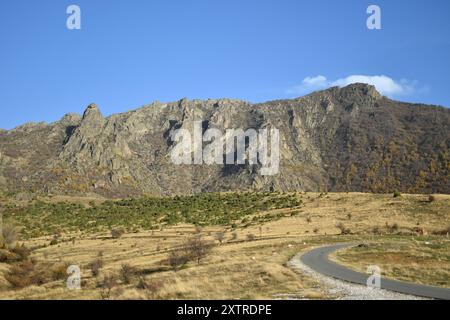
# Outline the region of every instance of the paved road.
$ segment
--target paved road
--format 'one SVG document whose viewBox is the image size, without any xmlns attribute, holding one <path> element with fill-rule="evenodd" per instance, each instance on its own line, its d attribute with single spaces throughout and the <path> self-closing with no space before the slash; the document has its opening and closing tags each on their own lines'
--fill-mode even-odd
<svg viewBox="0 0 450 320">
<path fill-rule="evenodd" d="M 353 246 L 355 244 L 338 244 L 315 249 L 305 254 L 301 257 L 301 261 L 306 265 L 318 273 L 342 280 L 354 283 L 365 285 L 369 275 L 353 271 L 332 261 L 330 261 L 328 257 L 330 253 L 340 249 Z M 450 289 L 428 286 L 386 279 L 382 278 L 381 281 L 381 288 L 384 289 L 406 294 L 429 298 L 450 300 Z"/>
</svg>

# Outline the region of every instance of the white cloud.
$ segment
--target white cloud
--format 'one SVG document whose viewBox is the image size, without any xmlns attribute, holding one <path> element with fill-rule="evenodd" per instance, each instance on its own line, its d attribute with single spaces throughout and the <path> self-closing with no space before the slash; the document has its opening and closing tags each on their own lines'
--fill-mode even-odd
<svg viewBox="0 0 450 320">
<path fill-rule="evenodd" d="M 387 76 L 383 75 L 367 76 L 369 75 L 352 75 L 332 81 L 327 79 L 325 76 L 320 75 L 315 77 L 308 77 L 303 80 L 301 85 L 296 86 L 287 90 L 287 94 L 305 94 L 313 91 L 335 86 L 343 87 L 355 83 L 364 83 L 372 85 L 382 94 L 390 97 L 408 95 L 416 92 L 417 81 L 409 81 L 404 79 L 397 81 Z"/>
</svg>

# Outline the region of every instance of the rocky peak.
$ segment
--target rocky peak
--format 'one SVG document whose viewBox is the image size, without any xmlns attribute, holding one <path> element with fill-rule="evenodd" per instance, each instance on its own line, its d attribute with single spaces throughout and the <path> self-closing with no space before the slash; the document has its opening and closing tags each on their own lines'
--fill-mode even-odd
<svg viewBox="0 0 450 320">
<path fill-rule="evenodd" d="M 85 134 L 90 135 L 95 135 L 99 134 L 105 123 L 105 119 L 96 104 L 90 104 L 86 109 L 83 114 L 82 120 L 81 121 L 80 128 Z"/>
<path fill-rule="evenodd" d="M 345 97 L 370 97 L 374 99 L 379 99 L 383 96 L 377 91 L 375 86 L 363 83 L 354 83 L 340 89 L 340 93 Z"/>
<path fill-rule="evenodd" d="M 88 106 L 84 112 L 83 115 L 83 120 L 88 119 L 88 118 L 99 117 L 103 118 L 103 117 L 98 106 L 94 103 L 93 103 L 89 105 Z"/>
<path fill-rule="evenodd" d="M 179 108 L 185 109 L 189 107 L 189 99 L 185 97 L 183 98 L 182 99 L 178 101 L 178 104 Z"/>
<path fill-rule="evenodd" d="M 63 116 L 59 122 L 61 124 L 65 126 L 70 126 L 79 125 L 80 121 L 81 121 L 81 117 L 79 114 L 73 113 L 68 113 Z"/>
</svg>

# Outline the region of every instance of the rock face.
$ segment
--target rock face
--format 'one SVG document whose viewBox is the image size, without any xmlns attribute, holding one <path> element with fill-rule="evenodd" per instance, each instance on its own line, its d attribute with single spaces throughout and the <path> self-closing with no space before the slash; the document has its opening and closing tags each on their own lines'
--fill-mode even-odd
<svg viewBox="0 0 450 320">
<path fill-rule="evenodd" d="M 96 104 L 89 105 L 83 115 L 69 114 L 53 124 L 30 123 L 9 131 L 0 131 L 0 189 L 16 192 L 63 194 L 81 194 L 94 193 L 112 197 L 134 196 L 144 194 L 167 195 L 230 190 L 339 191 L 390 192 L 394 190 L 415 193 L 450 193 L 450 110 L 440 107 L 398 102 L 382 96 L 371 85 L 355 84 L 342 88 L 332 88 L 297 99 L 273 101 L 259 104 L 227 99 L 202 101 L 185 99 L 172 103 L 154 103 L 140 109 L 104 118 Z M 192 132 L 194 121 L 201 121 L 203 130 L 216 128 L 222 131 L 235 128 L 256 129 L 274 127 L 280 130 L 280 172 L 273 176 L 260 176 L 258 165 L 174 165 L 169 155 L 174 145 L 171 138 L 175 130 L 182 128 Z"/>
</svg>

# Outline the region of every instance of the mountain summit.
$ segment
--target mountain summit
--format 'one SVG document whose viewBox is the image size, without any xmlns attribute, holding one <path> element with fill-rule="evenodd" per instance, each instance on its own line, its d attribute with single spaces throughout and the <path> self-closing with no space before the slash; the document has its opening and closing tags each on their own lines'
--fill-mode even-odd
<svg viewBox="0 0 450 320">
<path fill-rule="evenodd" d="M 184 99 L 171 103 L 156 103 L 131 111 L 104 118 L 96 104 L 89 105 L 83 115 L 69 114 L 53 124 L 28 124 L 9 131 L 0 131 L 0 189 L 16 192 L 27 192 L 53 194 L 99 194 L 111 197 L 133 196 L 143 194 L 167 195 L 230 190 L 332 191 L 390 192 L 394 190 L 413 193 L 450 193 L 450 110 L 440 107 L 394 101 L 380 95 L 372 85 L 354 84 L 343 88 L 335 87 L 295 99 L 253 104 L 244 101 L 227 99 L 192 100 Z M 176 165 L 171 162 L 170 152 L 173 147 L 172 137 L 174 130 L 180 128 L 191 129 L 194 121 L 202 121 L 203 130 L 214 127 L 224 132 L 227 128 L 258 129 L 272 126 L 280 130 L 280 172 L 273 176 L 261 176 L 256 165 Z"/>
</svg>

